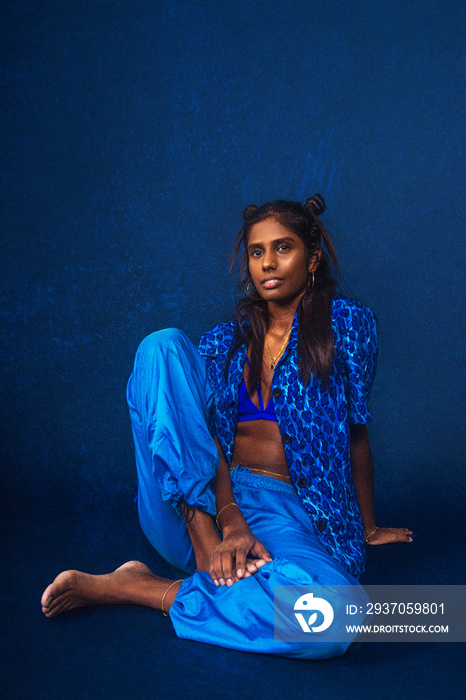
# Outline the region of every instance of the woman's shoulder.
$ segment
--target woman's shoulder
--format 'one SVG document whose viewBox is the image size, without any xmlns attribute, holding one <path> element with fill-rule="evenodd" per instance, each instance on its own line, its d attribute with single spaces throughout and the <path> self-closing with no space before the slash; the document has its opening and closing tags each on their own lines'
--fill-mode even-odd
<svg viewBox="0 0 466 700">
<path fill-rule="evenodd" d="M 332 319 L 336 321 L 341 321 L 346 325 L 349 321 L 350 325 L 352 320 L 375 322 L 375 316 L 371 309 L 358 300 L 342 297 L 335 297 L 332 301 Z"/>
<path fill-rule="evenodd" d="M 201 354 L 208 355 L 215 355 L 213 354 L 228 352 L 234 335 L 237 322 L 233 321 L 231 322 L 224 322 L 218 324 L 202 335 L 199 345 L 199 350 Z"/>
<path fill-rule="evenodd" d="M 371 309 L 359 301 L 353 299 L 342 297 L 335 297 L 332 302 L 332 321 L 335 331 L 339 334 L 345 335 L 350 332 L 354 333 L 362 330 L 366 333 L 377 336 L 377 321 L 375 316 Z"/>
</svg>

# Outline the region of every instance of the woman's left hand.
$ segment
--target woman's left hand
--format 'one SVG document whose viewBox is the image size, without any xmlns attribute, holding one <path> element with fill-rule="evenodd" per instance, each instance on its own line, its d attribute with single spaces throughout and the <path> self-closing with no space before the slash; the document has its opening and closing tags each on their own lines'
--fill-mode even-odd
<svg viewBox="0 0 466 700">
<path fill-rule="evenodd" d="M 367 529 L 364 530 L 364 535 L 366 539 L 366 544 L 373 545 L 377 545 L 402 542 L 412 542 L 413 540 L 411 536 L 413 532 L 406 528 L 391 528 L 377 527 L 374 533 Z"/>
</svg>

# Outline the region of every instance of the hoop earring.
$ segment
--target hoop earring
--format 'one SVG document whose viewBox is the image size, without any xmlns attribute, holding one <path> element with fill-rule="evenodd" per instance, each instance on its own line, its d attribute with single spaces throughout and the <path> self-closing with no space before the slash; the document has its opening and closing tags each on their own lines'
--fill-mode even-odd
<svg viewBox="0 0 466 700">
<path fill-rule="evenodd" d="M 263 298 L 259 296 L 258 298 L 252 296 L 249 290 L 251 283 L 252 285 L 252 279 L 248 284 L 246 288 L 247 293 L 250 298 L 257 301 L 262 299 Z"/>
<path fill-rule="evenodd" d="M 311 294 L 313 292 L 314 288 L 315 279 L 315 275 L 313 271 L 312 274 L 312 286 L 309 285 L 310 277 L 309 275 L 308 280 L 308 290 Z"/>
</svg>

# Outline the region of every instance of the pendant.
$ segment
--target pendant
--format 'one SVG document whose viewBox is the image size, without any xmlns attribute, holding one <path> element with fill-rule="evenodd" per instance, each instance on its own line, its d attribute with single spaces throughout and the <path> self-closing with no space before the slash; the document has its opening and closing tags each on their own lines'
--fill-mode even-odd
<svg viewBox="0 0 466 700">
<path fill-rule="evenodd" d="M 275 368 L 275 364 L 273 363 L 270 364 L 270 369 L 273 371 Z"/>
</svg>

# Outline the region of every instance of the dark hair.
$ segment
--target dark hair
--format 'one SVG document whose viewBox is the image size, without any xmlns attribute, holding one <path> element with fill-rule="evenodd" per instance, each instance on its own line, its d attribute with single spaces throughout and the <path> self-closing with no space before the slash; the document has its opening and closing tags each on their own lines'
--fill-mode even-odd
<svg viewBox="0 0 466 700">
<path fill-rule="evenodd" d="M 230 266 L 230 272 L 243 244 L 244 248 L 241 260 L 240 276 L 245 294 L 237 304 L 238 323 L 232 345 L 228 354 L 225 373 L 235 352 L 245 342 L 251 345 L 251 364 L 247 382 L 249 391 L 252 396 L 261 380 L 263 345 L 269 322 L 268 308 L 265 300 L 250 298 L 256 293 L 248 269 L 247 241 L 251 228 L 257 223 L 273 217 L 283 226 L 297 235 L 304 243 L 308 262 L 317 251 L 322 250 L 322 255 L 314 276 L 314 286 L 303 295 L 298 306 L 298 360 L 299 370 L 305 384 L 309 382 L 310 374 L 315 371 L 324 384 L 328 387 L 333 355 L 333 336 L 331 314 L 331 304 L 335 291 L 338 262 L 332 241 L 317 217 L 324 212 L 326 205 L 321 195 L 317 194 L 306 200 L 305 205 L 281 200 L 260 206 L 250 205 L 244 211 L 244 223 L 238 235 Z"/>
</svg>

